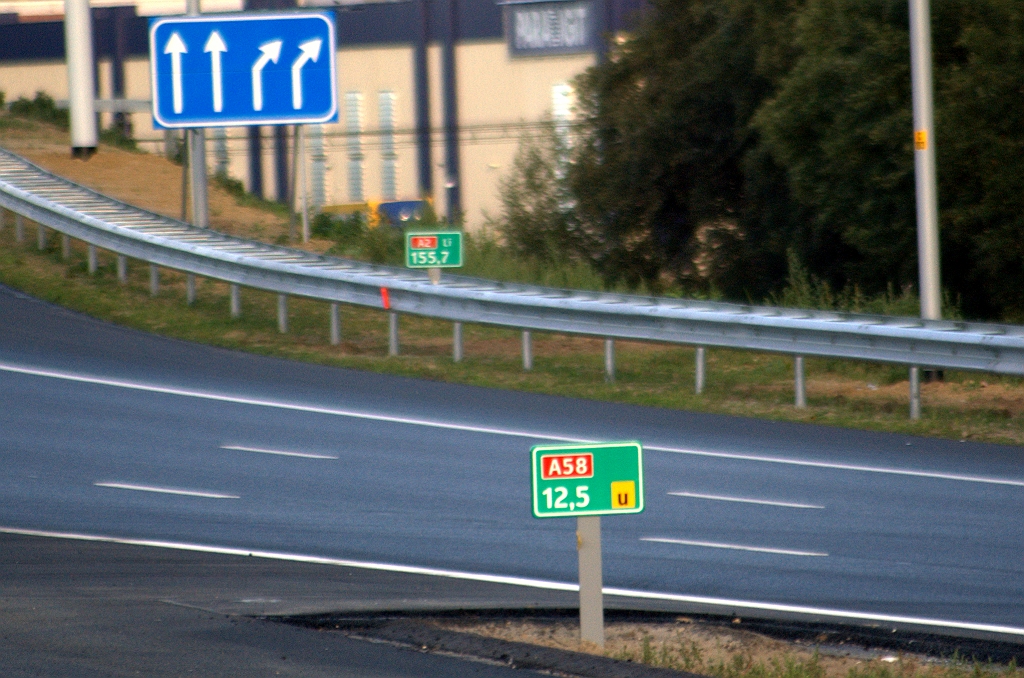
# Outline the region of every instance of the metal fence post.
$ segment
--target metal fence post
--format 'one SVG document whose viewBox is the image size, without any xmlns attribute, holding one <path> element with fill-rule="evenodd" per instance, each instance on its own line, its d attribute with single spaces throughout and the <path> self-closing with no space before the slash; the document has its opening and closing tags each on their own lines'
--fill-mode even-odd
<svg viewBox="0 0 1024 678">
<path fill-rule="evenodd" d="M 919 420 L 921 416 L 920 377 L 920 369 L 917 365 L 910 367 L 909 381 L 910 397 L 910 420 Z"/>
<path fill-rule="evenodd" d="M 795 387 L 795 408 L 807 408 L 805 377 L 804 368 L 804 357 L 798 354 L 794 359 Z"/>
<path fill-rule="evenodd" d="M 236 284 L 232 284 L 229 286 L 230 294 L 230 317 L 234 319 L 241 317 L 241 305 L 240 286 Z"/>
<path fill-rule="evenodd" d="M 45 251 L 47 244 L 47 238 L 46 227 L 42 224 L 37 224 L 37 249 L 40 251 Z"/>
<path fill-rule="evenodd" d="M 150 295 L 153 297 L 157 296 L 159 292 L 159 270 L 158 266 L 154 264 L 150 264 Z"/>
<path fill-rule="evenodd" d="M 279 333 L 284 334 L 288 333 L 288 297 L 284 294 L 278 294 L 277 301 L 277 315 L 278 329 Z"/>
<path fill-rule="evenodd" d="M 705 348 L 701 346 L 695 348 L 695 393 L 699 395 L 702 394 L 705 386 L 705 375 L 706 361 Z"/>
<path fill-rule="evenodd" d="M 196 278 L 195 274 L 190 273 L 186 275 L 186 303 L 190 306 L 194 304 L 197 298 L 196 285 Z"/>
<path fill-rule="evenodd" d="M 462 361 L 463 357 L 463 325 L 460 321 L 453 323 L 453 362 L 457 363 Z"/>
<path fill-rule="evenodd" d="M 97 249 L 95 245 L 89 243 L 87 250 L 87 268 L 89 274 L 96 274 L 98 267 L 98 260 Z"/>
<path fill-rule="evenodd" d="M 613 339 L 604 339 L 604 345 L 605 381 L 612 384 L 615 380 L 615 344 Z"/>
<path fill-rule="evenodd" d="M 398 313 L 394 311 L 389 311 L 388 315 L 389 327 L 389 356 L 399 356 L 399 332 Z"/>
<path fill-rule="evenodd" d="M 22 243 L 24 240 L 24 217 L 19 213 L 15 213 L 15 241 L 18 243 Z"/>
<path fill-rule="evenodd" d="M 531 371 L 533 368 L 533 361 L 532 340 L 530 331 L 523 330 L 522 335 L 522 348 L 523 370 L 526 371 Z"/>
<path fill-rule="evenodd" d="M 127 282 L 127 256 L 118 253 L 117 258 L 117 278 L 119 283 L 124 284 Z"/>
<path fill-rule="evenodd" d="M 336 346 L 341 343 L 341 327 L 339 305 L 336 301 L 330 304 L 330 341 L 331 345 Z"/>
<path fill-rule="evenodd" d="M 66 234 L 62 234 L 61 241 L 62 239 L 62 259 L 66 261 L 71 258 L 71 240 L 70 236 Z"/>
</svg>

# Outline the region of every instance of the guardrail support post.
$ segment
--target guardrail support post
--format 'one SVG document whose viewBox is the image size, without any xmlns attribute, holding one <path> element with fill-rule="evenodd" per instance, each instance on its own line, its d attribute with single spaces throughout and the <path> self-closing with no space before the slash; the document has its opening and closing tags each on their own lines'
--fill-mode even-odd
<svg viewBox="0 0 1024 678">
<path fill-rule="evenodd" d="M 241 304 L 240 287 L 236 284 L 232 284 L 229 286 L 230 292 L 230 317 L 234 319 L 241 317 Z"/>
<path fill-rule="evenodd" d="M 98 259 L 96 246 L 92 244 L 88 244 L 87 253 L 87 269 L 89 274 L 91 275 L 96 273 L 98 268 Z"/>
<path fill-rule="evenodd" d="M 186 302 L 189 307 L 194 304 L 197 298 L 196 287 L 196 278 L 195 274 L 190 273 L 186 275 Z"/>
<path fill-rule="evenodd" d="M 40 251 L 45 251 L 47 244 L 47 238 L 46 227 L 42 224 L 37 224 L 37 249 Z"/>
<path fill-rule="evenodd" d="M 702 394 L 705 386 L 705 375 L 706 361 L 705 348 L 701 346 L 695 348 L 695 393 L 699 395 Z"/>
<path fill-rule="evenodd" d="M 18 243 L 22 243 L 24 240 L 24 217 L 19 213 L 15 213 L 15 241 Z"/>
<path fill-rule="evenodd" d="M 615 344 L 613 339 L 604 339 L 605 382 L 610 383 L 614 383 L 615 379 Z"/>
<path fill-rule="evenodd" d="M 523 330 L 522 335 L 522 348 L 523 370 L 526 371 L 531 371 L 533 368 L 533 362 L 532 339 L 530 331 Z"/>
<path fill-rule="evenodd" d="M 338 307 L 338 301 L 331 301 L 331 345 L 336 346 L 341 343 L 341 313 Z"/>
<path fill-rule="evenodd" d="M 389 356 L 399 356 L 399 332 L 398 313 L 394 311 L 389 311 L 388 317 L 389 325 Z"/>
<path fill-rule="evenodd" d="M 288 331 L 288 297 L 284 294 L 278 294 L 277 301 L 277 312 L 278 330 L 280 334 L 286 334 Z"/>
<path fill-rule="evenodd" d="M 910 420 L 919 420 L 921 416 L 920 381 L 920 369 L 917 365 L 910 367 L 909 381 L 910 395 Z"/>
<path fill-rule="evenodd" d="M 795 388 L 795 408 L 807 408 L 806 393 L 805 375 L 804 368 L 804 357 L 797 354 L 794 358 Z"/>
<path fill-rule="evenodd" d="M 336 346 L 341 343 L 341 327 L 339 305 L 336 301 L 330 304 L 330 341 L 331 345 Z"/>
<path fill-rule="evenodd" d="M 462 361 L 463 357 L 463 326 L 461 322 L 453 322 L 453 362 L 457 363 Z"/>
<path fill-rule="evenodd" d="M 117 258 L 117 278 L 119 283 L 124 284 L 127 282 L 127 256 L 118 253 Z"/>
<path fill-rule="evenodd" d="M 159 291 L 159 270 L 158 266 L 154 264 L 150 264 L 150 295 L 153 297 L 157 296 Z"/>
<path fill-rule="evenodd" d="M 603 588 L 601 540 L 601 516 L 585 516 L 577 518 L 577 543 L 579 563 L 580 619 L 581 641 L 593 643 L 600 647 L 604 647 Z"/>
<path fill-rule="evenodd" d="M 71 258 L 71 240 L 70 236 L 66 234 L 62 234 L 62 259 L 66 261 Z"/>
</svg>

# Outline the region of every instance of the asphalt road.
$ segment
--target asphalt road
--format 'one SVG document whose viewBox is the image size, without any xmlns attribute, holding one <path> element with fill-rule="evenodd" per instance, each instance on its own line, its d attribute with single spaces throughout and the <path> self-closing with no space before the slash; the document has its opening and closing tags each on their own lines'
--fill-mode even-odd
<svg viewBox="0 0 1024 678">
<path fill-rule="evenodd" d="M 871 617 L 897 616 L 1024 629 L 1024 524 L 1024 455 L 1019 448 L 936 440 L 582 401 L 427 382 L 305 365 L 187 344 L 113 327 L 0 288 L 0 527 L 265 551 L 283 559 L 299 556 L 438 569 L 456 577 L 487 575 L 567 583 L 575 580 L 574 520 L 534 520 L 529 507 L 529 447 L 539 441 L 636 439 L 644 443 L 647 507 L 644 514 L 603 519 L 605 586 L 664 595 L 678 604 L 717 603 L 736 609 L 788 610 L 805 607 Z"/>
</svg>

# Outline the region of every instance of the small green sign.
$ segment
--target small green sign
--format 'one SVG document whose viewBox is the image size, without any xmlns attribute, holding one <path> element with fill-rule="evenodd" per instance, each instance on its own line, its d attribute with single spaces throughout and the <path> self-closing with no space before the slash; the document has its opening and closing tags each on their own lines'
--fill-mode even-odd
<svg viewBox="0 0 1024 678">
<path fill-rule="evenodd" d="M 532 472 L 533 514 L 539 518 L 603 515 L 640 513 L 644 508 L 642 448 L 639 442 L 607 443 L 563 445 L 538 445 L 531 449 Z"/>
<path fill-rule="evenodd" d="M 411 268 L 453 268 L 462 266 L 462 233 L 458 231 L 406 233 L 406 267 Z"/>
</svg>

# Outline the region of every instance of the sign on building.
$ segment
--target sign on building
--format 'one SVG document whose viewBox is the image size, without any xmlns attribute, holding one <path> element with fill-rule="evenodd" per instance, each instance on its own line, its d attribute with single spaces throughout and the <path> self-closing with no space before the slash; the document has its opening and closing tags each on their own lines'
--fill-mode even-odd
<svg viewBox="0 0 1024 678">
<path fill-rule="evenodd" d="M 580 0 L 535 2 L 531 0 L 510 0 L 504 3 L 505 32 L 510 52 L 513 56 L 530 56 L 592 52 L 598 50 L 599 28 L 598 4 L 591 0 Z"/>
<path fill-rule="evenodd" d="M 174 128 L 322 123 L 336 121 L 338 117 L 335 58 L 335 28 L 333 14 L 315 13 L 264 14 L 264 13 L 153 18 L 149 30 L 153 117 L 158 126 Z"/>
</svg>

